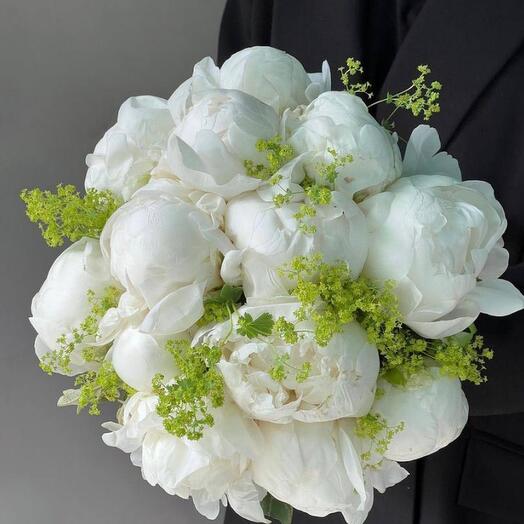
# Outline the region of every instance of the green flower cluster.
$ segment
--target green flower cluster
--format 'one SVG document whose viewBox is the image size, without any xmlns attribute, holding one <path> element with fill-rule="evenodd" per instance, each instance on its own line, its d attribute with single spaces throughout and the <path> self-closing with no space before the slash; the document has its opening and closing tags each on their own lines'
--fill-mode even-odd
<svg viewBox="0 0 524 524">
<path fill-rule="evenodd" d="M 321 346 L 326 346 L 334 335 L 341 332 L 345 324 L 356 320 L 364 328 L 370 342 L 376 345 L 381 358 L 381 374 L 389 381 L 395 384 L 404 384 L 425 367 L 426 358 L 438 363 L 443 374 L 478 384 L 486 380 L 482 374 L 486 363 L 493 355 L 491 350 L 485 348 L 481 337 L 474 336 L 474 329 L 440 340 L 430 340 L 422 338 L 403 324 L 392 282 L 388 282 L 381 288 L 362 276 L 354 280 L 346 263 L 328 264 L 323 262 L 320 254 L 307 257 L 296 257 L 281 269 L 282 274 L 293 280 L 295 285 L 291 293 L 301 302 L 296 314 L 297 321 L 309 320 L 313 322 L 315 340 Z"/>
<path fill-rule="evenodd" d="M 316 225 L 308 223 L 308 219 L 315 217 L 319 206 L 325 206 L 330 204 L 332 200 L 332 192 L 335 188 L 335 183 L 339 174 L 338 170 L 353 161 L 352 155 L 339 155 L 333 148 L 328 148 L 327 152 L 331 155 L 333 161 L 320 163 L 317 167 L 317 182 L 306 176 L 302 184 L 306 197 L 305 202 L 300 205 L 299 210 L 293 215 L 298 223 L 298 229 L 307 234 L 315 234 L 317 230 Z"/>
<path fill-rule="evenodd" d="M 66 373 L 71 373 L 71 356 L 74 350 L 81 344 L 85 343 L 87 339 L 94 337 L 97 333 L 100 320 L 109 309 L 117 306 L 119 298 L 121 294 L 121 290 L 113 286 L 107 286 L 101 296 L 96 296 L 93 290 L 88 290 L 87 297 L 90 307 L 90 312 L 77 328 L 73 328 L 72 332 L 62 334 L 57 340 L 58 349 L 46 353 L 41 359 L 40 366 L 43 371 L 49 374 L 59 371 Z M 87 347 L 82 350 L 82 355 L 86 362 L 102 360 L 108 347 Z"/>
<path fill-rule="evenodd" d="M 196 440 L 200 439 L 206 426 L 212 426 L 215 422 L 209 408 L 217 408 L 223 405 L 224 399 L 224 384 L 222 376 L 216 366 L 222 354 L 221 347 L 204 344 L 193 346 L 186 340 L 171 340 L 166 343 L 166 348 L 173 356 L 179 371 L 175 381 L 167 384 L 163 383 L 164 377 L 159 373 L 152 379 L 153 391 L 158 397 L 157 413 L 162 417 L 165 429 L 170 433 L 179 437 L 186 437 L 191 440 Z"/>
<path fill-rule="evenodd" d="M 382 103 L 391 104 L 396 108 L 393 111 L 383 122 L 384 127 L 391 128 L 395 126 L 390 121 L 395 112 L 399 109 L 404 109 L 411 112 L 416 117 L 422 115 L 425 121 L 429 120 L 432 116 L 440 111 L 439 101 L 442 84 L 437 81 L 433 81 L 427 84 L 427 78 L 431 71 L 428 65 L 419 65 L 417 69 L 419 76 L 413 80 L 409 87 L 397 93 L 393 94 L 388 92 L 384 99 L 373 102 L 369 107 Z M 353 83 L 353 77 L 364 74 L 364 70 L 360 61 L 349 56 L 345 66 L 339 68 L 340 76 L 342 82 L 345 88 L 352 95 L 362 94 L 372 99 L 373 94 L 370 90 L 372 85 L 368 82 L 357 82 Z"/>
<path fill-rule="evenodd" d="M 290 145 L 282 143 L 282 138 L 278 135 L 268 139 L 259 139 L 256 144 L 257 151 L 265 153 L 266 159 L 266 163 L 256 163 L 251 160 L 244 160 L 244 166 L 246 170 L 246 175 L 255 178 L 266 181 L 275 175 L 280 168 L 292 159 L 296 155 L 293 149 Z"/>
<path fill-rule="evenodd" d="M 488 379 L 482 374 L 486 368 L 486 361 L 492 359 L 494 354 L 492 350 L 484 346 L 484 342 L 483 337 L 477 336 L 475 326 L 472 325 L 468 331 L 440 340 L 435 341 L 433 345 L 427 340 L 429 349 L 434 359 L 440 366 L 443 373 L 449 376 L 453 376 L 458 378 L 462 381 L 469 381 L 477 385 L 481 384 Z"/>
<path fill-rule="evenodd" d="M 410 111 L 416 117 L 422 114 L 425 121 L 429 120 L 433 114 L 440 112 L 439 98 L 442 87 L 441 83 L 437 81 L 433 81 L 428 85 L 425 78 L 431 73 L 431 69 L 426 65 L 419 65 L 417 68 L 419 76 L 413 80 L 411 86 L 404 90 L 396 94 L 387 93 L 385 103 L 394 105 L 396 110 L 400 108 Z"/>
<path fill-rule="evenodd" d="M 332 199 L 332 194 L 338 174 L 338 169 L 353 161 L 352 155 L 339 155 L 333 148 L 328 148 L 327 152 L 332 156 L 333 161 L 320 163 L 317 167 L 317 178 L 318 182 L 307 176 L 304 179 L 301 184 L 305 194 L 305 201 L 301 203 L 298 210 L 293 216 L 297 221 L 299 230 L 306 234 L 314 234 L 316 231 L 316 225 L 308 223 L 308 220 L 316 216 L 318 206 L 324 206 L 330 204 Z M 274 195 L 273 202 L 278 209 L 288 204 L 292 201 L 294 194 L 289 187 L 285 189 L 281 187 L 284 192 Z M 282 179 L 281 175 L 275 173 L 269 180 L 270 185 L 279 185 Z M 276 140 L 280 144 L 281 137 L 276 137 L 272 140 Z"/>
<path fill-rule="evenodd" d="M 20 196 L 26 207 L 26 213 L 31 222 L 37 223 L 47 244 L 52 247 L 62 246 L 66 238 L 73 242 L 85 237 L 98 238 L 107 220 L 122 203 L 109 191 L 99 191 L 95 189 L 88 189 L 85 195 L 81 196 L 73 185 L 58 185 L 55 193 L 47 190 L 43 191 L 37 188 L 30 190 L 23 190 Z"/>
<path fill-rule="evenodd" d="M 312 363 L 308 361 L 302 363 L 301 367 L 297 368 L 289 364 L 290 357 L 289 353 L 282 353 L 275 356 L 273 367 L 268 371 L 272 379 L 277 382 L 281 382 L 287 379 L 291 370 L 295 372 L 295 379 L 298 383 L 302 383 L 310 376 Z"/>
<path fill-rule="evenodd" d="M 92 415 L 100 415 L 100 402 L 112 402 L 123 401 L 129 396 L 136 392 L 124 383 L 118 376 L 114 370 L 110 361 L 102 361 L 101 366 L 95 371 L 89 371 L 76 377 L 75 382 L 75 386 L 79 386 L 79 394 L 77 402 L 77 413 L 89 406 L 88 414 Z"/>
<path fill-rule="evenodd" d="M 372 464 L 369 464 L 374 454 L 383 457 L 387 450 L 394 436 L 404 429 L 404 423 L 402 422 L 395 426 L 388 426 L 386 419 L 377 413 L 370 413 L 356 419 L 355 434 L 360 438 L 369 440 L 371 444 L 370 448 L 361 454 L 362 461 L 372 466 Z"/>
<path fill-rule="evenodd" d="M 273 327 L 273 331 L 282 339 L 288 344 L 292 345 L 297 343 L 299 339 L 299 335 L 297 332 L 294 324 L 283 317 L 279 317 L 279 318 L 275 320 Z"/>
<path fill-rule="evenodd" d="M 288 368 L 289 364 L 290 356 L 288 353 L 277 354 L 274 360 L 274 366 L 268 371 L 272 379 L 277 382 L 283 382 L 287 377 L 289 372 Z"/>
<path fill-rule="evenodd" d="M 350 57 L 346 59 L 346 65 L 339 68 L 340 76 L 342 83 L 347 91 L 352 95 L 361 94 L 365 95 L 369 98 L 373 98 L 373 94 L 370 90 L 372 86 L 371 86 L 370 82 L 352 82 L 352 77 L 363 74 L 364 70 L 360 61 L 354 58 Z"/>
</svg>

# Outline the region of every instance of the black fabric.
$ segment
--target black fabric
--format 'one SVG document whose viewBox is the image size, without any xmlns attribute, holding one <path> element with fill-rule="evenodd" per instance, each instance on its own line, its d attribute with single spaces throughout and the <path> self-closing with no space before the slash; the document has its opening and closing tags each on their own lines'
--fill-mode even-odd
<svg viewBox="0 0 524 524">
<path fill-rule="evenodd" d="M 439 131 L 444 147 L 459 160 L 464 178 L 485 180 L 491 183 L 506 212 L 509 226 L 504 237 L 510 256 L 510 266 L 505 277 L 524 291 L 524 96 L 524 2 L 520 0 L 425 0 L 228 0 L 220 36 L 219 57 L 221 61 L 240 49 L 254 45 L 271 45 L 295 55 L 309 71 L 318 71 L 324 58 L 330 62 L 335 88 L 339 88 L 337 69 L 349 55 L 361 59 L 375 91 L 381 97 L 388 91 L 394 92 L 409 85 L 418 64 L 431 64 L 435 77 L 444 84 L 441 100 L 442 111 L 431 122 Z M 523 341 L 524 311 L 507 318 L 483 317 L 476 324 L 496 354 L 488 369 L 489 382 L 477 387 L 465 386 L 472 417 L 463 435 L 449 447 L 408 467 L 411 479 L 379 496 L 367 522 L 371 524 L 493 524 L 524 523 L 524 502 L 520 493 L 519 477 L 524 477 L 524 345 Z M 406 112 L 395 117 L 396 129 L 401 137 L 407 138 L 418 122 Z M 305 524 L 317 519 L 298 513 L 294 524 Z M 344 521 L 339 514 L 323 519 L 329 524 Z M 379 106 L 376 116 L 380 119 L 389 113 L 387 106 Z M 228 511 L 226 524 L 233 522 L 235 517 Z"/>
<path fill-rule="evenodd" d="M 464 465 L 461 485 L 459 489 L 458 502 L 462 506 L 515 521 L 522 517 L 522 502 L 520 498 L 512 496 L 512 485 L 519 485 L 522 480 L 522 473 L 524 469 L 524 454 L 522 448 L 510 444 L 506 441 L 496 439 L 492 435 L 479 432 L 474 432 L 469 442 Z"/>
</svg>

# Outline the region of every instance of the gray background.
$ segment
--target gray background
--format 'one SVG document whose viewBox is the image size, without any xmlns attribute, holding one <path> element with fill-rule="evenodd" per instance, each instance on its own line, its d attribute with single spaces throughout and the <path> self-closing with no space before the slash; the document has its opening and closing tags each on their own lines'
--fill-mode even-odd
<svg viewBox="0 0 524 524">
<path fill-rule="evenodd" d="M 73 408 L 56 408 L 56 398 L 71 382 L 65 377 L 48 377 L 39 370 L 33 351 L 34 332 L 27 321 L 31 298 L 38 289 L 58 252 L 45 246 L 36 228 L 25 219 L 23 206 L 17 196 L 22 187 L 53 187 L 60 181 L 81 185 L 85 173 L 84 160 L 106 128 L 113 123 L 119 105 L 130 95 L 149 94 L 168 97 L 177 85 L 191 74 L 192 65 L 205 55 L 215 55 L 220 18 L 225 0 L 0 0 L 0 283 L 0 524 L 182 524 L 205 520 L 187 503 L 147 484 L 125 454 L 102 444 L 100 422 L 113 418 L 111 409 L 103 417 L 76 416 Z"/>
</svg>

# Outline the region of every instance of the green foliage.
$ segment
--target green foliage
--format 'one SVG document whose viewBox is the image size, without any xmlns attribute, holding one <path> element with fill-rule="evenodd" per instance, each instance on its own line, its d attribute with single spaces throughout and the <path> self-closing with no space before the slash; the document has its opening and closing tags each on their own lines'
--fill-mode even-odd
<svg viewBox="0 0 524 524">
<path fill-rule="evenodd" d="M 267 312 L 260 314 L 255 320 L 248 312 L 238 317 L 237 333 L 250 339 L 252 339 L 261 336 L 270 336 L 273 330 L 274 322 L 272 315 Z"/>
<path fill-rule="evenodd" d="M 117 375 L 109 361 L 104 361 L 97 371 L 89 371 L 76 377 L 75 382 L 75 386 L 80 386 L 77 404 L 77 411 L 79 412 L 89 406 L 89 415 L 100 415 L 100 403 L 106 401 L 110 402 L 123 401 L 128 396 L 133 394 L 134 390 L 125 384 Z"/>
<path fill-rule="evenodd" d="M 265 153 L 266 157 L 266 163 L 261 164 L 257 164 L 250 160 L 245 160 L 244 165 L 247 176 L 266 181 L 272 178 L 281 167 L 292 159 L 296 155 L 293 149 L 290 145 L 282 143 L 282 138 L 278 135 L 269 139 L 259 139 L 256 144 L 257 151 Z"/>
<path fill-rule="evenodd" d="M 273 202 L 275 205 L 275 207 L 279 208 L 283 207 L 292 201 L 292 194 L 290 190 L 289 189 L 284 193 L 280 193 L 273 196 Z"/>
<path fill-rule="evenodd" d="M 453 336 L 434 340 L 423 338 L 404 326 L 382 334 L 372 330 L 370 341 L 377 341 L 377 347 L 384 359 L 382 366 L 382 376 L 392 384 L 402 386 L 408 383 L 409 379 L 424 368 L 426 359 L 430 359 L 436 362 L 439 366 L 441 374 L 479 385 L 487 380 L 484 374 L 486 367 L 486 362 L 493 357 L 493 351 L 484 346 L 483 338 L 479 336 L 474 336 L 474 325 L 468 331 L 459 333 Z"/>
<path fill-rule="evenodd" d="M 297 220 L 297 228 L 305 234 L 311 235 L 317 232 L 317 228 L 315 224 L 311 224 L 307 223 L 307 219 L 315 217 L 317 213 L 316 208 L 312 204 L 308 203 L 302 203 L 299 207 L 298 211 L 292 216 Z"/>
<path fill-rule="evenodd" d="M 414 79 L 409 87 L 397 93 L 393 94 L 388 92 L 385 99 L 373 102 L 369 107 L 383 102 L 393 105 L 395 108 L 391 114 L 383 123 L 384 127 L 391 129 L 393 125 L 390 120 L 394 113 L 399 109 L 404 109 L 411 112 L 416 117 L 422 115 L 425 121 L 429 120 L 432 116 L 440 111 L 439 99 L 442 85 L 439 81 L 433 81 L 428 84 L 427 79 L 431 71 L 428 65 L 420 65 L 417 67 L 418 77 Z M 346 66 L 339 68 L 342 83 L 348 92 L 355 95 L 360 93 L 370 98 L 374 95 L 370 92 L 371 84 L 368 82 L 360 82 L 352 83 L 353 79 L 356 75 L 362 75 L 364 71 L 360 61 L 350 57 L 347 59 Z"/>
<path fill-rule="evenodd" d="M 303 363 L 301 367 L 297 372 L 295 376 L 297 382 L 301 383 L 305 381 L 309 376 L 311 371 L 311 362 L 307 361 Z"/>
<path fill-rule="evenodd" d="M 463 381 L 469 381 L 477 385 L 487 381 L 486 377 L 482 374 L 486 367 L 486 361 L 493 359 L 493 351 L 484 346 L 484 342 L 483 337 L 475 335 L 476 331 L 474 326 L 471 326 L 468 332 L 463 332 L 445 339 L 436 341 L 432 344 L 428 341 L 433 357 L 440 366 L 442 373 L 448 376 L 456 377 Z"/>
<path fill-rule="evenodd" d="M 269 493 L 268 493 L 261 502 L 261 506 L 265 516 L 270 519 L 279 521 L 282 524 L 291 524 L 293 515 L 293 507 L 286 503 L 280 501 L 276 499 Z"/>
<path fill-rule="evenodd" d="M 26 213 L 31 222 L 37 223 L 47 244 L 52 247 L 62 246 L 66 238 L 73 242 L 85 237 L 98 238 L 107 220 L 111 216 L 121 203 L 111 192 L 88 189 L 83 198 L 73 185 L 58 185 L 55 193 L 47 190 L 43 191 L 37 188 L 30 190 L 24 189 L 19 196 L 26 205 Z"/>
<path fill-rule="evenodd" d="M 174 357 L 179 373 L 173 383 L 163 384 L 164 377 L 157 373 L 152 382 L 154 393 L 158 395 L 157 413 L 162 417 L 165 429 L 170 433 L 179 437 L 186 437 L 191 440 L 197 440 L 201 438 L 205 427 L 214 425 L 214 419 L 208 408 L 217 408 L 223 405 L 224 399 L 224 384 L 223 379 L 216 366 L 222 355 L 221 347 L 203 344 L 192 347 L 188 340 L 171 340 L 166 343 L 166 348 Z"/>
<path fill-rule="evenodd" d="M 295 344 L 299 341 L 299 336 L 293 323 L 285 319 L 285 317 L 279 317 L 274 323 L 273 329 L 275 333 L 279 335 L 287 344 Z"/>
<path fill-rule="evenodd" d="M 364 74 L 364 70 L 360 61 L 349 56 L 346 61 L 346 65 L 339 68 L 341 80 L 346 90 L 351 94 L 355 95 L 360 93 L 370 98 L 374 95 L 370 91 L 372 85 L 368 82 L 357 82 L 353 83 L 353 77 Z"/>
<path fill-rule="evenodd" d="M 333 149 L 329 147 L 328 152 L 334 159 L 330 162 L 320 163 L 317 167 L 318 182 L 306 176 L 302 184 L 305 195 L 305 200 L 294 215 L 299 230 L 306 234 L 314 234 L 318 228 L 308 221 L 317 215 L 317 207 L 328 205 L 332 199 L 332 192 L 340 168 L 353 161 L 352 154 L 340 155 Z M 291 146 L 282 144 L 280 135 L 268 140 L 258 140 L 257 149 L 262 152 L 266 152 L 266 164 L 256 164 L 249 159 L 244 162 L 247 175 L 265 181 L 274 186 L 280 185 L 283 176 L 278 173 L 279 169 L 296 155 Z M 281 208 L 292 202 L 294 194 L 291 189 L 280 186 L 282 192 L 275 194 L 273 198 L 274 207 Z"/>
<path fill-rule="evenodd" d="M 441 83 L 437 81 L 433 81 L 428 85 L 426 81 L 427 76 L 431 73 L 431 69 L 426 65 L 420 65 L 416 68 L 420 75 L 413 80 L 410 87 L 396 94 L 388 93 L 385 100 L 386 104 L 391 104 L 395 106 L 395 110 L 401 108 L 409 111 L 416 117 L 422 114 L 425 121 L 429 120 L 433 114 L 440 112 L 439 98 L 442 87 Z"/>
<path fill-rule="evenodd" d="M 287 368 L 290 357 L 289 353 L 283 353 L 277 355 L 274 360 L 274 364 L 269 373 L 272 379 L 277 382 L 281 382 L 287 378 L 288 374 Z"/>
<path fill-rule="evenodd" d="M 311 184 L 304 188 L 307 199 L 314 205 L 319 206 L 324 206 L 330 204 L 332 199 L 332 192 L 330 188 L 326 186 L 322 186 L 318 184 Z"/>
<path fill-rule="evenodd" d="M 332 191 L 335 187 L 335 183 L 339 174 L 338 170 L 353 161 L 352 155 L 339 155 L 333 148 L 328 148 L 328 152 L 332 157 L 333 161 L 320 163 L 317 167 L 318 183 L 306 176 L 302 184 L 306 198 L 304 203 L 300 205 L 298 211 L 293 215 L 298 223 L 298 229 L 307 234 L 314 234 L 317 230 L 316 225 L 308 223 L 308 219 L 315 217 L 319 206 L 325 206 L 331 203 L 332 199 Z M 284 195 L 276 195 L 279 197 Z"/>
<path fill-rule="evenodd" d="M 330 162 L 321 163 L 318 167 L 318 175 L 321 180 L 330 187 L 333 188 L 339 174 L 338 169 L 345 166 L 353 161 L 353 157 L 351 154 L 339 155 L 336 150 L 332 148 L 328 148 L 328 152 L 332 157 L 334 159 Z"/>
<path fill-rule="evenodd" d="M 300 301 L 300 306 L 296 312 L 296 316 L 298 321 L 311 320 L 314 324 L 314 334 L 316 342 L 321 346 L 326 346 L 335 334 L 342 332 L 343 326 L 351 321 L 360 320 L 364 313 L 375 316 L 381 322 L 393 316 L 389 310 L 395 297 L 392 293 L 381 291 L 366 280 L 362 278 L 355 280 L 351 278 L 347 264 L 341 263 L 330 265 L 323 262 L 321 255 L 314 255 L 310 257 L 295 257 L 283 270 L 284 274 L 295 282 L 295 286 L 291 293 Z"/>
<path fill-rule="evenodd" d="M 87 297 L 90 307 L 90 312 L 77 328 L 73 328 L 72 332 L 62 334 L 57 340 L 58 349 L 46 353 L 41 359 L 40 366 L 43 371 L 49 374 L 59 371 L 66 373 L 71 373 L 71 356 L 74 350 L 88 339 L 95 336 L 97 333 L 99 321 L 109 309 L 117 306 L 121 291 L 117 288 L 113 286 L 107 286 L 101 296 L 96 296 L 92 290 L 88 290 Z M 100 361 L 108 348 L 90 347 L 83 348 L 82 355 L 86 362 L 95 361 Z"/>
<path fill-rule="evenodd" d="M 229 319 L 237 304 L 241 303 L 243 296 L 243 291 L 241 287 L 235 287 L 225 284 L 221 290 L 208 296 L 204 302 L 204 313 L 197 323 L 198 326 L 204 326 L 213 323 L 219 323 Z"/>
<path fill-rule="evenodd" d="M 482 338 L 474 336 L 474 330 L 440 340 L 430 340 L 422 338 L 403 324 L 396 297 L 393 282 L 388 282 L 381 288 L 362 276 L 354 280 L 346 263 L 328 264 L 323 262 L 320 254 L 308 257 L 296 257 L 280 270 L 283 274 L 294 281 L 295 286 L 290 293 L 300 301 L 300 306 L 295 314 L 298 321 L 310 320 L 314 323 L 314 338 L 320 346 L 326 346 L 334 335 L 341 332 L 345 324 L 356 320 L 363 327 L 370 342 L 376 345 L 381 358 L 381 372 L 384 378 L 394 384 L 402 385 L 424 368 L 426 359 L 431 359 L 439 363 L 442 374 L 479 384 L 485 380 L 482 373 L 485 368 L 485 361 L 492 358 L 492 352 L 483 346 Z"/>
<path fill-rule="evenodd" d="M 371 448 L 362 453 L 361 457 L 364 462 L 369 462 L 375 453 L 382 457 L 386 452 L 394 436 L 404 429 L 404 425 L 402 422 L 395 426 L 388 426 L 387 421 L 379 414 L 368 413 L 367 415 L 356 419 L 355 433 L 359 438 L 368 439 L 371 443 Z"/>
<path fill-rule="evenodd" d="M 295 380 L 299 383 L 304 382 L 310 375 L 312 365 L 310 361 L 303 362 L 300 368 L 296 368 L 289 363 L 290 357 L 290 353 L 278 353 L 274 359 L 274 364 L 269 371 L 271 378 L 277 382 L 281 382 L 287 379 L 291 370 L 295 371 Z"/>
</svg>

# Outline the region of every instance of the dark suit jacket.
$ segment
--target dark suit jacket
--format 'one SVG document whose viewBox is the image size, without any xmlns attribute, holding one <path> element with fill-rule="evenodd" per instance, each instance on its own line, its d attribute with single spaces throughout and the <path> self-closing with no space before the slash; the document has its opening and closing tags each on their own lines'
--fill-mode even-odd
<svg viewBox="0 0 524 524">
<path fill-rule="evenodd" d="M 509 226 L 504 240 L 510 253 L 510 267 L 505 277 L 524 290 L 524 0 L 426 0 L 396 52 L 379 93 L 381 99 L 387 91 L 395 92 L 409 85 L 417 64 L 429 64 L 444 87 L 441 98 L 442 111 L 430 123 L 438 129 L 444 148 L 459 159 L 464 179 L 481 179 L 490 182 L 506 211 Z M 505 318 L 482 318 L 477 324 L 496 354 L 488 369 L 488 382 L 482 386 L 466 387 L 472 417 L 462 436 L 448 448 L 415 463 L 406 464 L 411 476 L 399 485 L 376 497 L 375 506 L 367 522 L 371 524 L 485 524 L 524 523 L 524 498 L 522 491 L 524 474 L 524 312 Z M 373 33 L 372 10 L 381 3 L 377 0 L 368 0 L 368 4 L 354 0 L 229 0 L 222 24 L 219 54 L 220 61 L 242 48 L 254 45 L 269 45 L 285 50 L 298 58 L 309 71 L 319 71 L 322 60 L 329 59 L 334 80 L 338 77 L 336 70 L 348 56 L 367 57 L 372 73 L 375 60 L 386 59 L 391 52 L 382 32 Z M 395 119 L 398 133 L 407 138 L 417 122 L 405 112 Z M 365 27 L 358 27 L 350 33 L 348 20 L 368 15 Z M 317 520 L 297 512 L 294 524 Z M 342 523 L 344 519 L 338 514 L 326 518 L 329 523 Z M 233 524 L 239 518 L 228 512 L 225 524 Z M 388 111 L 388 107 L 378 110 L 378 120 Z M 356 11 L 364 6 L 370 10 L 367 15 Z"/>
</svg>

